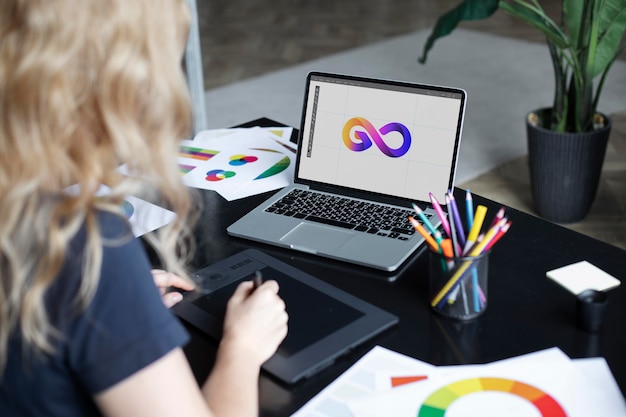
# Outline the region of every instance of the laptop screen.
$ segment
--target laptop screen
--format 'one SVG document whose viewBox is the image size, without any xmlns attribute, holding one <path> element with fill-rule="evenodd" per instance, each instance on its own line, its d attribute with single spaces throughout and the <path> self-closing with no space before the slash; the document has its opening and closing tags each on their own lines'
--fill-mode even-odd
<svg viewBox="0 0 626 417">
<path fill-rule="evenodd" d="M 327 184 L 415 201 L 428 201 L 430 191 L 442 202 L 447 190 L 453 187 L 465 105 L 465 93 L 462 89 L 317 73 L 312 73 L 308 76 L 296 179 Z"/>
</svg>

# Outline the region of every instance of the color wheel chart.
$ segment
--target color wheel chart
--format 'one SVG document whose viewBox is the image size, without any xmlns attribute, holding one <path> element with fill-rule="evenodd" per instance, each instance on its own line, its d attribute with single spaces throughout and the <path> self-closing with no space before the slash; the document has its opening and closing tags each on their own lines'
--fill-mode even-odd
<svg viewBox="0 0 626 417">
<path fill-rule="evenodd" d="M 470 378 L 451 383 L 439 389 L 426 398 L 418 412 L 417 417 L 443 417 L 450 406 L 458 399 L 471 394 L 489 391 L 493 391 L 509 393 L 526 400 L 536 407 L 542 417 L 566 417 L 567 415 L 561 406 L 553 397 L 541 390 L 531 385 L 510 379 L 482 377 L 480 378 Z"/>
<path fill-rule="evenodd" d="M 215 170 L 208 171 L 206 174 L 206 180 L 211 182 L 215 182 L 224 180 L 225 179 L 235 177 L 236 173 L 232 171 L 227 171 L 219 169 L 215 169 Z"/>
<path fill-rule="evenodd" d="M 229 164 L 233 166 L 237 166 L 244 165 L 250 163 L 252 163 L 258 160 L 258 158 L 254 156 L 249 156 L 242 154 L 236 154 L 238 155 L 234 155 L 229 158 L 230 160 Z"/>
</svg>

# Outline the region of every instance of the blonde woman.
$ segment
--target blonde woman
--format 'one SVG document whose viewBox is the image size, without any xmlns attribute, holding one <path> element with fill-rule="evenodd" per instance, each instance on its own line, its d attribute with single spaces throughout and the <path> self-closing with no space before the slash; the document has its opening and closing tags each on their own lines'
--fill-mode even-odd
<svg viewBox="0 0 626 417">
<path fill-rule="evenodd" d="M 229 302 L 220 346 L 212 373 L 202 387 L 198 387 L 181 348 L 189 336 L 165 305 L 176 301 L 171 294 L 162 299 L 158 287 L 175 286 L 190 289 L 183 266 L 193 200 L 180 182 L 175 161 L 178 140 L 185 137 L 190 125 L 190 107 L 180 63 L 189 24 L 184 0 L 1 0 L 0 5 L 0 416 L 255 416 L 258 411 L 258 376 L 261 364 L 273 354 L 287 332 L 287 316 L 275 281 L 268 281 L 253 293 L 251 282 L 241 284 Z M 152 270 L 142 244 L 135 240 L 119 206 L 128 193 L 157 200 L 177 213 L 177 220 L 149 240 L 164 270 Z M 102 183 L 111 188 L 107 196 L 95 196 Z M 119 174 L 119 166 L 125 165 L 132 175 Z"/>
</svg>

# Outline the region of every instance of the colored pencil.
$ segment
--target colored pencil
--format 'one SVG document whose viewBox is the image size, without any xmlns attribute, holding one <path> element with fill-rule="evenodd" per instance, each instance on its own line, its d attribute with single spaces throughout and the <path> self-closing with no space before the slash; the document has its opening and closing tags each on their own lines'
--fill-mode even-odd
<svg viewBox="0 0 626 417">
<path fill-rule="evenodd" d="M 425 214 L 417 204 L 413 203 L 412 205 L 414 210 L 424 225 L 430 232 L 431 234 L 435 234 L 436 230 L 436 229 Z"/>
<path fill-rule="evenodd" d="M 447 205 L 449 209 L 448 216 L 449 214 L 449 219 L 450 235 L 452 242 L 453 251 L 455 256 L 456 257 L 460 256 L 461 252 L 460 243 L 458 240 L 458 236 L 456 228 L 456 223 L 453 217 L 453 211 L 449 208 L 451 208 L 451 202 L 448 194 L 446 194 L 445 199 Z"/>
<path fill-rule="evenodd" d="M 473 224 L 471 229 L 469 232 L 467 239 L 475 242 L 479 234 L 487 212 L 487 207 L 483 205 L 477 205 L 476 212 L 473 220 Z"/>
<path fill-rule="evenodd" d="M 463 228 L 463 224 L 461 220 L 460 215 L 457 204 L 452 191 L 448 191 L 446 202 L 447 202 L 449 211 L 452 213 L 452 219 L 456 225 L 455 230 L 457 235 L 457 239 L 462 253 L 462 248 L 464 248 L 466 240 L 465 235 Z"/>
<path fill-rule="evenodd" d="M 490 226 L 491 227 L 492 227 L 496 224 L 504 217 L 505 209 L 504 207 L 501 207 L 498 211 L 494 217 Z"/>
<path fill-rule="evenodd" d="M 469 189 L 467 189 L 466 192 L 466 217 L 468 234 L 471 229 L 473 224 L 474 215 L 473 204 L 473 197 Z"/>
<path fill-rule="evenodd" d="M 429 196 L 431 203 L 437 214 L 440 219 L 443 228 L 446 234 L 450 237 L 450 226 L 447 217 L 435 195 L 431 192 Z"/>
<path fill-rule="evenodd" d="M 504 224 L 501 224 L 497 233 L 492 240 L 487 246 L 484 251 L 486 251 L 490 250 L 495 244 L 509 229 L 512 223 L 505 218 L 503 218 L 500 222 L 504 221 Z"/>
<path fill-rule="evenodd" d="M 452 242 L 450 238 L 447 238 L 442 240 L 441 245 L 444 256 L 445 256 L 449 258 L 453 258 L 454 254 L 452 248 Z"/>
<path fill-rule="evenodd" d="M 410 215 L 408 218 L 414 228 L 426 241 L 433 251 L 438 252 L 442 251 L 439 245 L 436 241 L 422 225 Z"/>
</svg>

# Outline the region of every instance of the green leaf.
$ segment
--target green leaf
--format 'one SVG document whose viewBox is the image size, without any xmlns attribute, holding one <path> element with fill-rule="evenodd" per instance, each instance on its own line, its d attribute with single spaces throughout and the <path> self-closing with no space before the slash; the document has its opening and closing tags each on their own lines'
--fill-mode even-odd
<svg viewBox="0 0 626 417">
<path fill-rule="evenodd" d="M 620 47 L 621 41 L 626 31 L 626 0 L 604 0 L 604 6 L 600 9 L 599 24 L 599 38 L 597 46 L 595 62 L 593 73 L 594 77 L 602 73 L 606 67 L 610 65 L 615 58 Z"/>
<path fill-rule="evenodd" d="M 521 1 L 517 1 L 512 3 L 507 3 L 503 1 L 500 4 L 500 8 L 507 13 L 518 18 L 533 27 L 537 29 L 545 36 L 548 41 L 553 43 L 557 47 L 561 49 L 565 48 L 569 45 L 569 41 L 566 35 L 555 21 L 544 13 L 542 9 Z"/>
<path fill-rule="evenodd" d="M 563 13 L 565 20 L 565 24 L 567 28 L 572 45 L 577 49 L 580 47 L 579 42 L 580 38 L 579 35 L 583 20 L 584 0 L 563 0 Z"/>
<path fill-rule="evenodd" d="M 438 19 L 431 33 L 424 46 L 422 56 L 417 60 L 422 64 L 426 62 L 428 52 L 433 46 L 436 40 L 449 34 L 455 29 L 459 22 L 463 21 L 480 20 L 490 17 L 498 9 L 499 0 L 465 0 L 456 7 L 443 15 Z"/>
</svg>

